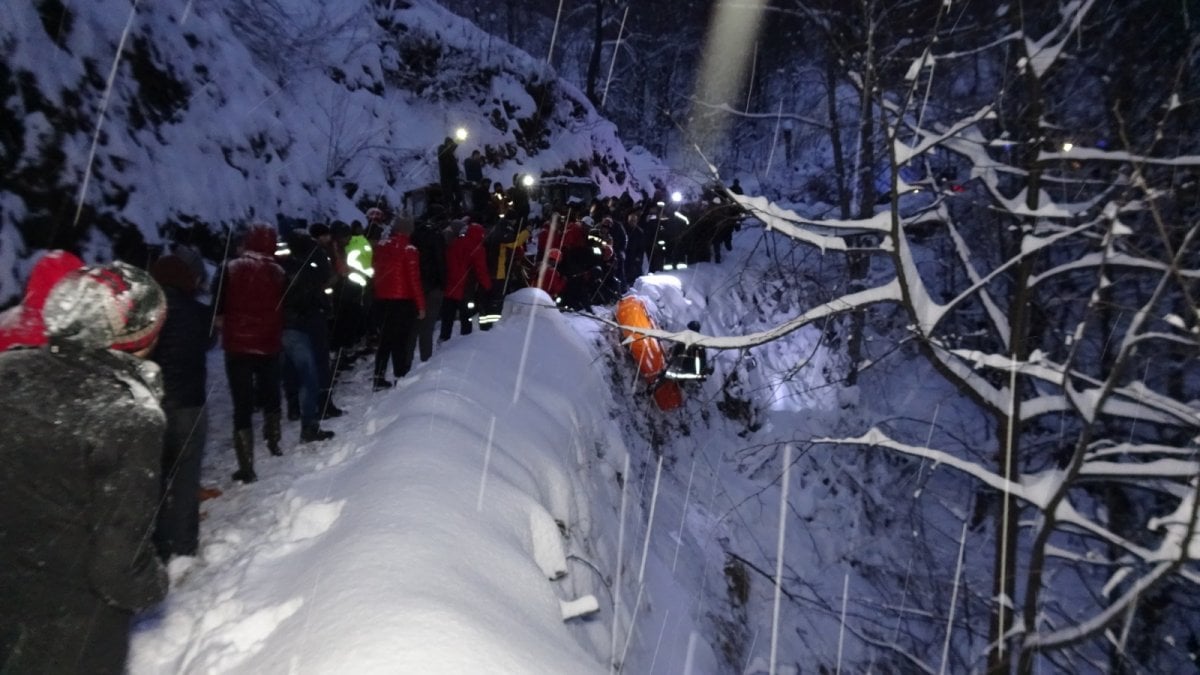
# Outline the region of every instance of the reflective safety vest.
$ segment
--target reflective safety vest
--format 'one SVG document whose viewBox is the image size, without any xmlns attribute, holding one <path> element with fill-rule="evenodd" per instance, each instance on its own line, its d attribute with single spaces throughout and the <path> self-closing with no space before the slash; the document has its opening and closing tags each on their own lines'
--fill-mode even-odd
<svg viewBox="0 0 1200 675">
<path fill-rule="evenodd" d="M 346 264 L 351 269 L 347 278 L 352 282 L 361 286 L 365 286 L 368 279 L 374 275 L 372 246 L 364 235 L 355 235 L 350 239 L 345 248 L 346 254 Z"/>
</svg>

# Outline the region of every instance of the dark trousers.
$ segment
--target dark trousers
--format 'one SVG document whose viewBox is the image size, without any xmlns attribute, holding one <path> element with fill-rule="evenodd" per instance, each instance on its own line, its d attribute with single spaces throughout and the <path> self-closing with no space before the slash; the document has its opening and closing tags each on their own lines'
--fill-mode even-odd
<svg viewBox="0 0 1200 675">
<path fill-rule="evenodd" d="M 376 353 L 374 373 L 378 379 L 386 375 L 389 359 L 392 363 L 393 375 L 398 378 L 407 375 L 411 368 L 413 355 L 411 339 L 417 328 L 417 310 L 415 302 L 410 300 L 388 299 L 376 299 L 375 303 L 380 323 L 379 343 Z"/>
<path fill-rule="evenodd" d="M 460 324 L 460 334 L 465 336 L 471 333 L 472 329 L 471 321 L 472 310 L 468 309 L 468 302 L 466 298 L 458 300 L 443 297 L 440 313 L 441 322 L 439 339 L 443 341 L 451 339 L 456 316 Z"/>
<path fill-rule="evenodd" d="M 312 343 L 318 372 L 318 381 L 323 393 L 323 397 L 328 395 L 333 386 L 333 370 L 330 357 L 330 337 L 327 321 L 323 320 L 315 324 L 309 333 L 309 337 Z"/>
<path fill-rule="evenodd" d="M 255 401 L 261 402 L 264 414 L 280 413 L 280 392 L 281 368 L 279 355 L 235 354 L 226 353 L 225 360 L 227 378 L 229 383 L 234 411 L 234 431 L 251 429 Z"/>
<path fill-rule="evenodd" d="M 202 406 L 177 409 L 165 409 L 167 423 L 162 460 L 162 473 L 163 495 L 157 518 L 154 542 L 160 558 L 167 560 L 172 556 L 195 556 L 198 546 L 199 506 L 199 491 L 201 476 L 201 463 L 207 432 L 206 409 Z"/>
<path fill-rule="evenodd" d="M 321 396 L 318 364 L 318 356 L 315 351 L 312 340 L 306 331 L 287 327 L 283 332 L 282 340 L 284 349 L 285 372 L 289 373 L 288 378 L 295 381 L 297 399 L 302 425 L 307 426 L 318 424 L 320 420 Z"/>
<path fill-rule="evenodd" d="M 439 319 L 444 294 L 440 288 L 425 288 L 426 317 L 419 320 L 417 329 L 413 334 L 406 349 L 407 353 L 412 353 L 415 348 L 418 352 L 421 362 L 426 362 L 431 358 L 433 350 L 433 335 Z"/>
<path fill-rule="evenodd" d="M 335 306 L 330 331 L 330 340 L 335 348 L 344 352 L 348 352 L 362 339 L 365 329 L 365 322 L 363 304 L 363 287 L 348 281 L 342 281 L 336 286 L 335 295 Z"/>
</svg>

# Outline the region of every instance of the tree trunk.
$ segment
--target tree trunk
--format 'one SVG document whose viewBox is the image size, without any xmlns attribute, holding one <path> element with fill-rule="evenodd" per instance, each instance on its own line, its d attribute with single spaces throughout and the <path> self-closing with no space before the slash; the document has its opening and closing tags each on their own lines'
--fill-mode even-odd
<svg viewBox="0 0 1200 675">
<path fill-rule="evenodd" d="M 586 97 L 598 108 L 600 104 L 600 96 L 597 90 L 597 82 L 599 77 L 603 39 L 603 10 L 604 0 L 595 0 L 595 20 L 592 50 L 589 60 L 586 76 Z"/>
<path fill-rule="evenodd" d="M 867 27 L 863 67 L 863 77 L 860 102 L 858 172 L 856 177 L 859 191 L 858 218 L 866 219 L 873 216 L 876 197 L 874 178 L 876 158 L 874 145 L 875 127 L 873 93 L 875 87 L 874 46 L 875 34 L 871 3 L 867 0 L 862 1 L 863 18 Z M 865 317 L 861 310 L 851 313 L 847 349 L 850 365 L 846 380 L 847 386 L 856 386 L 858 366 L 862 359 L 863 334 Z M 869 270 L 869 259 L 867 254 L 852 250 L 847 254 L 850 292 L 862 290 Z M 864 246 L 870 238 L 865 235 L 848 236 L 848 241 L 853 247 Z"/>
<path fill-rule="evenodd" d="M 1019 538 L 1020 504 L 1010 493 L 1001 494 L 997 518 L 997 539 L 994 553 L 993 598 L 1008 598 L 1009 603 L 999 602 L 992 616 L 989 632 L 989 642 L 997 646 L 989 654 L 989 673 L 1010 673 L 1013 665 L 1012 651 L 1002 638 L 1013 626 L 1013 603 L 1016 599 L 1016 567 Z M 1022 116 L 1020 137 L 1023 141 L 1024 155 L 1022 163 L 1027 169 L 1025 206 L 1031 211 L 1038 210 L 1043 166 L 1037 161 L 1041 144 L 1043 105 L 1040 82 L 1031 67 L 1026 67 L 1025 78 L 1029 99 Z M 1025 257 L 1017 267 L 1008 311 L 1011 329 L 1010 354 L 1014 364 L 1027 360 L 1030 350 L 1030 314 L 1031 292 L 1029 280 L 1033 270 L 1033 257 Z M 1010 482 L 1018 479 L 1022 428 L 1022 398 L 1019 393 L 1020 383 L 1014 372 L 1009 381 L 1011 405 L 1007 415 L 1000 419 L 998 436 L 1001 440 L 999 462 L 1000 475 Z M 1037 218 L 1025 217 L 1020 231 L 1006 252 L 1009 258 L 1019 255 L 1023 237 L 1035 231 Z M 1027 630 L 1035 630 L 1034 626 L 1026 626 Z"/>
<path fill-rule="evenodd" d="M 507 41 L 511 44 L 517 44 L 516 39 L 516 28 L 517 22 L 516 11 L 516 0 L 506 0 L 506 33 Z"/>
<path fill-rule="evenodd" d="M 825 76 L 827 107 L 830 125 L 829 130 L 833 154 L 840 218 L 846 220 L 851 219 L 851 194 L 847 182 L 845 157 L 842 145 L 836 93 L 837 87 L 836 58 L 831 44 L 826 50 L 825 70 Z"/>
</svg>

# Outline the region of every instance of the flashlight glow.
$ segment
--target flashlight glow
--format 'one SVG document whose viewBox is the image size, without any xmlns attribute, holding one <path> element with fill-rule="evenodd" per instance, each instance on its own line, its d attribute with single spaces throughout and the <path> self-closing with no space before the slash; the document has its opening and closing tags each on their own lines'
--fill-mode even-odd
<svg viewBox="0 0 1200 675">
<path fill-rule="evenodd" d="M 1067 141 L 1062 144 L 1062 152 L 1070 152 L 1074 147 L 1074 143 Z"/>
<path fill-rule="evenodd" d="M 677 191 L 672 192 L 670 197 L 672 202 L 677 203 L 682 202 L 683 198 L 682 192 Z"/>
<path fill-rule="evenodd" d="M 523 186 L 527 187 L 534 186 L 535 180 L 533 176 L 527 173 L 522 179 Z"/>
<path fill-rule="evenodd" d="M 465 141 L 468 137 L 468 130 L 464 127 L 458 127 L 454 133 L 456 140 L 460 142 Z"/>
</svg>

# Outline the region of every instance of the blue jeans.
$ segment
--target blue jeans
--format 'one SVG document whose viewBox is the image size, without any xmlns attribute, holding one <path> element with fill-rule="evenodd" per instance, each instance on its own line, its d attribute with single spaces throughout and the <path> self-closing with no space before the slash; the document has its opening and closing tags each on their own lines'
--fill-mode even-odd
<svg viewBox="0 0 1200 675">
<path fill-rule="evenodd" d="M 304 427 L 319 424 L 320 406 L 320 391 L 319 372 L 312 342 L 308 334 L 301 330 L 288 328 L 283 331 L 282 338 L 283 349 L 287 367 L 293 372 L 298 381 L 301 422 Z"/>
</svg>

